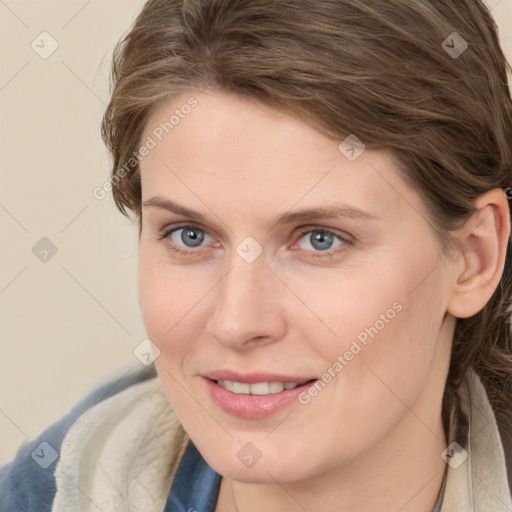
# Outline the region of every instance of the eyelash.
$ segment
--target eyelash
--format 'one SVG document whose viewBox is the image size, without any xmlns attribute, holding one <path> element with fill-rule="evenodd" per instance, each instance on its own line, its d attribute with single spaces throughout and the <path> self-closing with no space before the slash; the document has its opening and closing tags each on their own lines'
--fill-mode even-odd
<svg viewBox="0 0 512 512">
<path fill-rule="evenodd" d="M 309 226 L 299 230 L 297 241 L 304 237 L 307 234 L 316 231 L 329 235 L 342 241 L 344 246 L 349 245 L 353 245 L 353 241 L 347 236 L 343 236 L 329 229 L 319 226 Z M 184 224 L 182 225 L 163 229 L 158 238 L 160 240 L 164 240 L 170 237 L 171 234 L 185 228 L 192 228 L 211 236 L 207 230 L 201 227 L 191 224 Z M 332 257 L 337 252 L 345 250 L 347 247 L 342 247 L 331 250 L 321 251 L 311 251 L 303 250 L 309 253 L 311 257 Z M 204 247 L 201 247 L 196 250 L 185 250 L 171 246 L 170 249 L 183 256 L 198 255 Z"/>
</svg>

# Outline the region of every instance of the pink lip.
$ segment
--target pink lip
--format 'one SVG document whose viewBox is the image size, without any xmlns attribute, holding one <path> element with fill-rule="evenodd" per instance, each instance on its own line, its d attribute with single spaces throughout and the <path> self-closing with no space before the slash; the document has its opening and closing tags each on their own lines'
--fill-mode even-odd
<svg viewBox="0 0 512 512">
<path fill-rule="evenodd" d="M 214 380 L 204 378 L 209 394 L 212 399 L 225 413 L 247 419 L 259 419 L 268 417 L 275 414 L 296 401 L 299 394 L 311 386 L 313 382 L 306 383 L 293 389 L 284 389 L 283 391 L 266 395 L 250 395 L 234 393 L 222 387 Z M 285 382 L 297 382 L 297 380 L 277 378 L 270 379 L 267 374 L 263 380 L 260 375 L 258 380 L 253 380 L 252 382 L 278 381 Z M 247 380 L 242 380 L 232 379 L 238 382 L 247 382 Z M 249 378 L 246 374 L 245 379 Z"/>
</svg>

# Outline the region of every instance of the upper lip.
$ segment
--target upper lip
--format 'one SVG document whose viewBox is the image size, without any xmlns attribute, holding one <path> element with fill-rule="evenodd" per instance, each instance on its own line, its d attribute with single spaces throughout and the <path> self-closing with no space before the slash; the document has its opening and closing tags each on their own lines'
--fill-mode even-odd
<svg viewBox="0 0 512 512">
<path fill-rule="evenodd" d="M 248 384 L 264 382 L 280 382 L 287 383 L 285 382 L 304 383 L 311 380 L 316 380 L 315 376 L 309 376 L 287 375 L 275 373 L 263 373 L 257 372 L 245 373 L 243 374 L 233 370 L 225 369 L 223 370 L 216 370 L 203 373 L 202 376 L 211 380 L 225 380 L 243 383 L 250 383 Z"/>
</svg>

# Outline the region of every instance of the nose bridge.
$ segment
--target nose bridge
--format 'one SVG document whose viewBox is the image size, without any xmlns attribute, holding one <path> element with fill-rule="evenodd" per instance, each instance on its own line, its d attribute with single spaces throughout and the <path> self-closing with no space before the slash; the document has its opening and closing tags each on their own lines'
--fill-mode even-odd
<svg viewBox="0 0 512 512">
<path fill-rule="evenodd" d="M 254 261 L 248 262 L 234 251 L 229 263 L 229 270 L 218 285 L 213 312 L 208 324 L 208 330 L 220 343 L 233 346 L 238 345 L 242 346 L 247 342 L 256 338 L 261 339 L 272 339 L 282 336 L 284 327 L 284 320 L 280 315 L 280 310 L 274 276 L 266 267 L 264 258 L 260 256 Z"/>
<path fill-rule="evenodd" d="M 264 284 L 265 278 L 264 274 L 268 271 L 261 262 L 250 264 L 242 261 L 237 257 L 235 257 L 230 271 L 226 276 L 222 284 L 222 296 L 219 305 L 229 308 L 238 306 L 243 309 L 246 306 L 252 306 L 252 310 L 256 312 L 258 308 L 260 300 L 264 295 Z"/>
</svg>

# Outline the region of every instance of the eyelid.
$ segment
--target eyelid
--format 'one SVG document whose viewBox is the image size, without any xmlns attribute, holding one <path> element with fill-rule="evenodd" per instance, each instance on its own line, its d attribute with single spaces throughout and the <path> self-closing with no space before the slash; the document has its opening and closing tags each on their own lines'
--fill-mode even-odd
<svg viewBox="0 0 512 512">
<path fill-rule="evenodd" d="M 299 228 L 298 231 L 299 239 L 305 235 L 314 231 L 318 231 L 332 235 L 340 239 L 346 243 L 354 243 L 355 239 L 352 236 L 345 232 L 336 230 L 337 229 L 316 225 L 308 226 Z"/>
<path fill-rule="evenodd" d="M 176 224 L 170 225 L 166 225 L 158 231 L 158 235 L 160 239 L 163 239 L 170 235 L 171 233 L 180 229 L 189 228 L 193 228 L 202 231 L 206 234 L 213 238 L 215 238 L 210 231 L 206 228 L 195 222 L 183 222 Z"/>
</svg>

